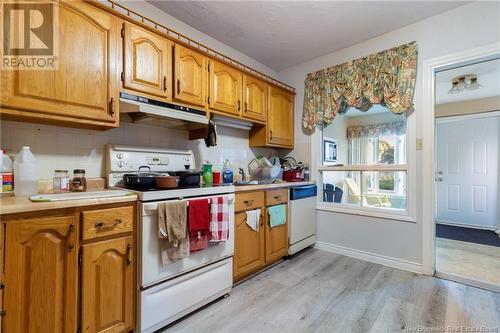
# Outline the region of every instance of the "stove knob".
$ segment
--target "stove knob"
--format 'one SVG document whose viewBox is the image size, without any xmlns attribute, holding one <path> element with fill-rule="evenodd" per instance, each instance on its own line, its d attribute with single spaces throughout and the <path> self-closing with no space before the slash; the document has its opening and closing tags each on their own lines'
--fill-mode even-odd
<svg viewBox="0 0 500 333">
<path fill-rule="evenodd" d="M 123 159 L 124 156 L 123 153 L 119 153 L 115 156 L 119 159 Z"/>
<path fill-rule="evenodd" d="M 124 166 L 124 162 L 122 161 L 118 161 L 117 164 L 119 168 L 122 168 Z"/>
</svg>

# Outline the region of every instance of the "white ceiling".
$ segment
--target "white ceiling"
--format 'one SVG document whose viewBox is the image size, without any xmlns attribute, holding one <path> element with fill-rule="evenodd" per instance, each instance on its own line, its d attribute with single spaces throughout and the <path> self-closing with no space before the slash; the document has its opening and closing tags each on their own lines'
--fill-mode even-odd
<svg viewBox="0 0 500 333">
<path fill-rule="evenodd" d="M 436 104 L 441 104 L 476 99 L 500 95 L 500 59 L 496 59 L 485 62 L 443 71 L 436 74 Z M 448 91 L 451 87 L 451 79 L 466 74 L 477 74 L 478 82 L 482 87 L 480 89 L 469 91 L 465 90 L 456 94 L 448 94 Z"/>
<path fill-rule="evenodd" d="M 162 1 L 146 0 L 155 6 L 193 27 L 238 50 L 277 71 L 361 42 L 464 4 L 469 1 Z"/>
</svg>

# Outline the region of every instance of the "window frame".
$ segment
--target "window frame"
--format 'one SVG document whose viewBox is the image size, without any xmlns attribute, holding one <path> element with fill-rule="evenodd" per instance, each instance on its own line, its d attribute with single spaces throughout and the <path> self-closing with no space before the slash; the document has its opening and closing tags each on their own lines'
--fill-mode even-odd
<svg viewBox="0 0 500 333">
<path fill-rule="evenodd" d="M 405 140 L 406 160 L 406 164 L 395 166 L 399 167 L 404 166 L 406 169 L 406 209 L 403 210 L 379 207 L 375 208 L 371 207 L 357 206 L 335 203 L 331 203 L 323 202 L 323 179 L 322 172 L 327 171 L 346 171 L 339 168 L 353 168 L 358 169 L 350 171 L 392 171 L 393 165 L 381 165 L 333 166 L 327 166 L 323 165 L 323 127 L 318 125 L 316 129 L 311 135 L 311 170 L 313 170 L 311 179 L 317 181 L 318 187 L 318 193 L 316 209 L 324 211 L 379 218 L 387 220 L 391 220 L 416 223 L 417 219 L 416 208 L 416 193 L 417 189 L 416 182 L 416 159 L 417 155 L 416 134 L 416 115 L 414 111 L 406 115 L 406 136 Z M 360 170 L 361 167 L 366 170 Z"/>
</svg>

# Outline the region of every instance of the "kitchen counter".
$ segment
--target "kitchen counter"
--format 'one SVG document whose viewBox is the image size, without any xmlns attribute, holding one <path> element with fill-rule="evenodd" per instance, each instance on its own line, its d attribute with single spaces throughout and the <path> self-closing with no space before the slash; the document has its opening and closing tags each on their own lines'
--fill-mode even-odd
<svg viewBox="0 0 500 333">
<path fill-rule="evenodd" d="M 9 196 L 0 198 L 0 215 L 12 214 L 55 209 L 70 208 L 81 207 L 86 206 L 107 204 L 129 202 L 137 201 L 137 195 L 133 194 L 124 196 L 83 199 L 48 202 L 34 202 L 30 201 L 29 197 L 23 197 Z"/>
<path fill-rule="evenodd" d="M 309 185 L 313 185 L 317 183 L 314 181 L 302 181 L 300 182 L 291 182 L 277 183 L 267 184 L 245 185 L 235 185 L 235 192 L 253 191 L 264 190 L 282 188 L 287 188 L 291 187 Z"/>
</svg>

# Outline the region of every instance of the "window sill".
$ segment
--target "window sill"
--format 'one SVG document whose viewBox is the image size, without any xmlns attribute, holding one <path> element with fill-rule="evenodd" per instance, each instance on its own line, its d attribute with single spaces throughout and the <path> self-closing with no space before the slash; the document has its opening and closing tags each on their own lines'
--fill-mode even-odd
<svg viewBox="0 0 500 333">
<path fill-rule="evenodd" d="M 317 210 L 334 212 L 352 215 L 364 216 L 376 218 L 407 222 L 416 223 L 416 218 L 409 216 L 406 211 L 402 211 L 401 213 L 378 208 L 374 212 L 374 209 L 367 208 L 361 207 L 352 208 L 345 205 L 334 205 L 319 203 L 315 206 Z"/>
</svg>

